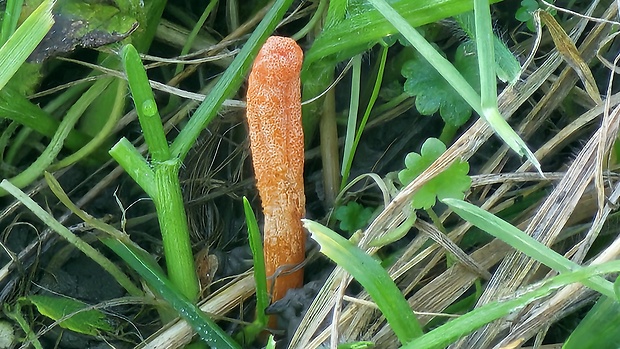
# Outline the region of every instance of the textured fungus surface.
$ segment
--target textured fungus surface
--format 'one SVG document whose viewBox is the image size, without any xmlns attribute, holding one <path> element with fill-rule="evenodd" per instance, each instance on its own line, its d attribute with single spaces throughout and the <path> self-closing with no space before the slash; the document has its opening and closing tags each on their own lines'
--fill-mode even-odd
<svg viewBox="0 0 620 349">
<path fill-rule="evenodd" d="M 287 270 L 303 262 L 305 250 L 305 235 L 301 221 L 305 208 L 305 201 L 303 176 L 304 154 L 304 142 L 301 116 L 300 73 L 303 57 L 303 52 L 293 39 L 281 37 L 270 37 L 261 49 L 254 63 L 248 81 L 247 104 L 247 116 L 253 165 L 258 189 L 262 204 L 265 218 L 264 233 L 264 244 L 266 271 L 269 286 L 274 301 L 282 298 L 288 289 L 301 287 L 303 283 L 303 269 L 287 274 Z M 271 288 L 274 274 L 276 274 L 275 286 Z"/>
</svg>

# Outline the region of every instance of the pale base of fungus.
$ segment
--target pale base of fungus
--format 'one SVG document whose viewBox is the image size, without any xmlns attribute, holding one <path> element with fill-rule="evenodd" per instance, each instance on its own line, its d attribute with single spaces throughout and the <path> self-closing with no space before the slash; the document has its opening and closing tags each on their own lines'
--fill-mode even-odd
<svg viewBox="0 0 620 349">
<path fill-rule="evenodd" d="M 304 141 L 301 117 L 301 105 L 300 72 L 303 59 L 303 52 L 293 39 L 273 36 L 267 39 L 257 56 L 248 80 L 247 103 L 247 116 L 251 150 L 257 188 L 261 199 L 265 218 L 264 235 L 264 249 L 266 273 L 268 278 L 268 287 L 274 301 L 281 299 L 289 289 L 301 287 L 303 283 L 303 272 L 301 268 L 289 273 L 285 272 L 297 267 L 304 261 L 305 247 L 305 233 L 302 226 L 301 219 L 305 212 L 305 202 L 303 174 L 304 158 Z"/>
</svg>

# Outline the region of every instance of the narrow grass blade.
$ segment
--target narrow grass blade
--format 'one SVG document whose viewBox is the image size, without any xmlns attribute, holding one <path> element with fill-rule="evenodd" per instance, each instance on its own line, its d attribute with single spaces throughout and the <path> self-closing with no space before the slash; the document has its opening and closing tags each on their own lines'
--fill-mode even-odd
<svg viewBox="0 0 620 349">
<path fill-rule="evenodd" d="M 577 271 L 559 275 L 544 282 L 540 287 L 522 294 L 513 299 L 497 301 L 489 303 L 457 318 L 435 329 L 403 346 L 402 349 L 419 349 L 444 348 L 458 339 L 472 332 L 476 329 L 490 322 L 508 315 L 519 310 L 530 303 L 546 296 L 560 288 L 569 284 L 578 282 L 583 283 L 594 278 L 603 278 L 597 275 L 619 272 L 620 268 L 620 260 L 607 263 L 583 268 Z M 586 346 L 582 346 L 579 348 L 592 348 Z"/>
<path fill-rule="evenodd" d="M 248 229 L 250 247 L 253 255 L 254 263 L 254 276 L 256 284 L 257 310 L 257 319 L 262 325 L 266 325 L 268 318 L 265 314 L 265 310 L 269 304 L 269 295 L 267 290 L 267 286 L 263 247 L 259 227 L 254 213 L 248 200 L 244 197 L 243 199 L 246 222 Z"/>
<path fill-rule="evenodd" d="M 479 113 L 507 145 L 521 156 L 526 156 L 538 171 L 542 174 L 540 164 L 534 155 L 529 149 L 525 143 L 516 133 L 504 119 L 499 112 L 497 101 L 497 86 L 495 58 L 490 7 L 488 0 L 474 0 L 475 31 L 476 35 L 476 44 L 480 76 L 481 98 L 482 113 Z"/>
<path fill-rule="evenodd" d="M 478 207 L 462 200 L 447 198 L 441 201 L 447 205 L 456 213 L 464 219 L 513 247 L 517 250 L 533 258 L 543 264 L 562 273 L 578 270 L 583 267 L 567 259 L 561 255 L 520 230 L 509 223 Z M 615 297 L 612 283 L 600 277 L 595 277 L 583 281 L 584 285 L 597 291 L 609 297 Z"/>
<path fill-rule="evenodd" d="M 363 52 L 386 36 L 394 34 L 401 29 L 393 25 L 392 18 L 384 16 L 378 11 L 371 10 L 354 13 L 348 13 L 344 10 L 338 9 L 330 22 L 329 13 L 326 22 L 325 29 L 313 44 L 312 48 L 306 54 L 305 66 L 311 65 L 322 59 L 331 59 L 335 61 L 347 60 L 352 57 Z M 389 1 L 410 26 L 416 27 L 435 22 L 473 9 L 472 1 L 454 0 L 412 0 Z M 333 0 L 330 4 L 330 11 L 332 7 Z"/>
<path fill-rule="evenodd" d="M 0 45 L 3 45 L 16 29 L 21 12 L 24 0 L 6 0 L 6 8 L 4 12 L 4 18 L 2 19 L 2 23 L 0 35 Z"/>
<path fill-rule="evenodd" d="M 353 57 L 351 89 L 351 94 L 349 108 L 349 112 L 346 131 L 345 142 L 343 153 L 343 159 L 342 161 L 343 165 L 341 169 L 342 180 L 340 188 L 341 190 L 346 185 L 354 152 L 354 143 L 357 126 L 357 122 L 359 107 L 359 102 L 361 82 L 361 55 Z"/>
<path fill-rule="evenodd" d="M 313 239 L 317 241 L 321 247 L 320 251 L 352 275 L 364 288 L 375 302 L 387 320 L 399 340 L 404 344 L 422 335 L 422 330 L 415 315 L 402 294 L 389 275 L 374 258 L 365 253 L 349 241 L 328 228 L 318 223 L 304 219 L 303 221 L 305 228 L 309 230 Z"/>
<path fill-rule="evenodd" d="M 156 292 L 177 311 L 180 316 L 185 319 L 205 342 L 213 348 L 232 349 L 240 349 L 240 346 L 229 336 L 197 306 L 179 292 L 169 279 L 165 277 L 158 268 L 153 268 L 128 246 L 114 239 L 110 239 L 106 244 L 109 247 L 136 271 L 152 288 Z"/>
<path fill-rule="evenodd" d="M 36 47 L 41 41 L 50 29 L 54 22 L 51 11 L 55 1 L 53 0 L 44 0 L 38 7 L 21 25 L 8 39 L 0 49 L 0 89 L 2 89 Z"/>
<path fill-rule="evenodd" d="M 497 88 L 494 55 L 493 35 L 491 25 L 491 17 L 489 5 L 487 0 L 474 0 L 475 31 L 478 63 L 480 76 L 481 96 L 481 103 L 483 108 L 488 108 L 497 107 Z"/>
<path fill-rule="evenodd" d="M 41 154 L 29 167 L 10 179 L 10 182 L 18 188 L 22 188 L 30 184 L 42 175 L 43 171 L 47 169 L 57 157 L 63 147 L 64 142 L 72 130 L 74 126 L 94 99 L 96 99 L 100 90 L 104 89 L 109 84 L 110 80 L 99 80 L 71 106 L 67 112 L 46 148 Z M 6 195 L 5 190 L 0 190 L 0 196 Z"/>
<path fill-rule="evenodd" d="M 260 333 L 267 326 L 268 320 L 265 310 L 269 305 L 269 295 L 267 289 L 267 283 L 264 259 L 263 247 L 259 227 L 256 218 L 249 202 L 245 196 L 243 200 L 246 223 L 248 230 L 250 248 L 252 252 L 254 265 L 254 276 L 256 292 L 256 318 L 254 322 L 244 328 L 237 338 L 240 343 L 252 343 Z"/>
<path fill-rule="evenodd" d="M 345 146 L 342 171 L 342 177 L 341 190 L 346 186 L 355 153 L 364 130 L 379 94 L 381 87 L 386 64 L 389 46 L 383 44 L 379 60 L 379 66 L 376 79 L 374 85 L 373 90 L 366 109 L 355 134 L 353 142 L 347 151 L 346 143 L 349 137 L 349 124 L 347 127 L 347 138 L 345 142 Z M 357 117 L 357 105 L 355 117 Z"/>
<path fill-rule="evenodd" d="M 445 79 L 451 83 L 454 88 L 463 98 L 478 114 L 483 115 L 479 95 L 454 66 L 445 58 L 414 28 L 392 7 L 383 0 L 368 0 L 399 32 L 400 32 L 407 41 L 413 45 L 416 49 Z"/>
</svg>

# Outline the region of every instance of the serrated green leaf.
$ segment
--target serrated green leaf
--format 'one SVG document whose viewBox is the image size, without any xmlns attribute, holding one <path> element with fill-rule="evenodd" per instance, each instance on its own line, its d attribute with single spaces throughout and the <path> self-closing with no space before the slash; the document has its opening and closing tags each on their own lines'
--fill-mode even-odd
<svg viewBox="0 0 620 349">
<path fill-rule="evenodd" d="M 335 218 L 340 221 L 339 225 L 340 229 L 351 233 L 366 226 L 373 213 L 373 209 L 369 207 L 365 207 L 362 205 L 355 202 L 349 202 L 348 204 L 337 208 L 334 213 Z"/>
<path fill-rule="evenodd" d="M 472 109 L 467 103 L 447 81 L 420 55 L 416 53 L 413 59 L 404 64 L 401 73 L 406 79 L 403 90 L 410 95 L 416 97 L 415 106 L 422 115 L 431 115 L 439 110 L 441 117 L 447 124 L 458 127 L 464 124 L 472 116 Z M 475 90 L 479 92 L 479 77 L 474 42 L 460 44 L 456 51 L 453 63 L 455 67 L 472 86 Z"/>
<path fill-rule="evenodd" d="M 471 179 L 467 174 L 469 170 L 469 165 L 467 162 L 457 161 L 443 172 L 432 179 L 419 189 L 413 196 L 412 205 L 414 209 L 428 209 L 435 205 L 437 199 L 452 198 L 464 199 L 464 193 L 471 185 Z M 421 154 L 411 153 L 406 156 L 405 161 L 405 169 L 399 172 L 398 177 L 402 184 L 406 185 L 410 183 L 421 173 L 433 163 L 442 153 L 446 151 L 446 146 L 439 140 L 435 138 L 430 138 L 426 140 L 421 149 Z"/>
<path fill-rule="evenodd" d="M 62 297 L 39 295 L 32 295 L 21 299 L 33 304 L 41 314 L 55 321 L 59 320 L 68 315 L 73 314 L 68 318 L 58 324 L 62 327 L 79 333 L 96 336 L 102 331 L 111 332 L 113 328 L 104 313 L 97 309 L 81 310 L 88 307 L 88 304 L 73 299 Z"/>
</svg>

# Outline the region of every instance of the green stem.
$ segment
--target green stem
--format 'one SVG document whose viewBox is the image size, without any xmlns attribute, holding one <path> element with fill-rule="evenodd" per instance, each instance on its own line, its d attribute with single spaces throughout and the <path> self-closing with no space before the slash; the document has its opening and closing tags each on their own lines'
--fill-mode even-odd
<svg viewBox="0 0 620 349">
<path fill-rule="evenodd" d="M 154 173 L 147 161 L 140 153 L 126 138 L 123 138 L 110 149 L 109 153 L 119 164 L 150 197 L 153 198 L 157 195 L 157 189 L 154 180 Z"/>
<path fill-rule="evenodd" d="M 183 295 L 192 301 L 196 301 L 200 290 L 195 269 L 186 214 L 178 175 L 181 164 L 181 160 L 175 159 L 156 164 L 154 171 L 157 191 L 157 196 L 153 197 L 158 215 L 158 219 L 160 226 L 168 274 L 170 279 L 179 289 Z"/>
<path fill-rule="evenodd" d="M 126 45 L 122 51 L 122 59 L 135 105 L 138 117 L 144 136 L 145 141 L 148 146 L 151 155 L 155 163 L 166 161 L 170 159 L 170 153 L 163 126 L 152 91 L 149 84 L 146 72 L 136 49 L 131 45 Z"/>
<path fill-rule="evenodd" d="M 425 210 L 433 222 L 436 228 L 440 230 L 444 235 L 448 234 L 440 219 L 433 209 L 431 208 L 430 208 Z"/>
<path fill-rule="evenodd" d="M 455 126 L 449 123 L 444 123 L 444 127 L 442 129 L 441 135 L 439 136 L 439 140 L 440 140 L 445 144 L 452 144 L 452 142 L 456 134 L 456 133 L 459 129 L 459 127 L 455 127 Z"/>
<path fill-rule="evenodd" d="M 122 52 L 123 63 L 146 144 L 152 157 L 151 165 L 153 170 L 148 169 L 148 163 L 126 139 L 121 140 L 111 151 L 111 155 L 128 171 L 152 198 L 155 204 L 161 232 L 168 274 L 171 280 L 185 297 L 192 301 L 197 301 L 199 294 L 199 284 L 195 269 L 187 220 L 179 178 L 179 170 L 182 162 L 179 158 L 171 156 L 163 126 L 146 73 L 136 49 L 131 45 L 126 45 Z M 125 154 L 128 158 L 122 158 L 121 153 Z M 132 165 L 138 166 L 135 170 Z M 140 177 L 147 174 L 145 178 Z"/>
</svg>

